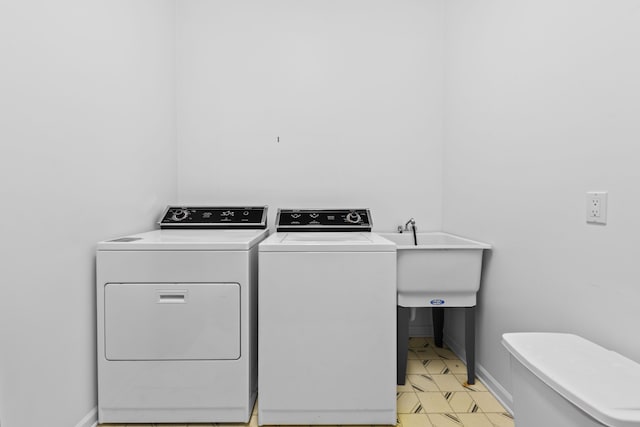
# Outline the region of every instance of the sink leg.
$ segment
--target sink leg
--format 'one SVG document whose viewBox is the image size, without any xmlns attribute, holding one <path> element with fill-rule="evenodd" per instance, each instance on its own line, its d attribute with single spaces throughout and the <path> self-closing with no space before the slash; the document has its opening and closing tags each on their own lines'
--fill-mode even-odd
<svg viewBox="0 0 640 427">
<path fill-rule="evenodd" d="M 443 344 L 443 339 L 444 317 L 444 307 L 432 307 L 432 316 L 434 331 L 434 339 L 436 347 L 442 348 Z"/>
<path fill-rule="evenodd" d="M 409 331 L 410 308 L 397 306 L 397 385 L 404 385 L 405 383 L 407 364 L 408 353 Z"/>
<path fill-rule="evenodd" d="M 465 347 L 467 371 L 467 383 L 471 385 L 475 383 L 475 306 L 473 307 L 465 307 Z"/>
</svg>

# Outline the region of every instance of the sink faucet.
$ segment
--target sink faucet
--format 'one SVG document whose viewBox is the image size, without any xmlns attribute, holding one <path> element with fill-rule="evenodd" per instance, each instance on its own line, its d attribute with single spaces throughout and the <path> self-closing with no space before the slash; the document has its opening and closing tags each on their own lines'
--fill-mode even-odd
<svg viewBox="0 0 640 427">
<path fill-rule="evenodd" d="M 406 222 L 408 223 L 405 223 L 405 230 L 409 231 L 408 230 L 409 223 L 411 226 L 411 230 L 413 234 L 413 238 L 414 244 L 416 247 L 418 245 L 416 229 L 416 226 L 414 218 L 411 218 L 411 219 Z"/>
<path fill-rule="evenodd" d="M 413 217 L 405 223 L 404 227 L 404 231 L 409 231 L 409 225 L 411 225 L 411 229 L 415 231 L 416 229 L 416 223 Z"/>
<path fill-rule="evenodd" d="M 397 229 L 399 233 L 402 233 L 404 231 L 408 231 L 410 230 L 409 225 L 411 225 L 411 230 L 415 232 L 416 228 L 416 223 L 414 218 L 410 218 L 405 224 L 404 227 L 401 225 L 398 226 Z"/>
</svg>

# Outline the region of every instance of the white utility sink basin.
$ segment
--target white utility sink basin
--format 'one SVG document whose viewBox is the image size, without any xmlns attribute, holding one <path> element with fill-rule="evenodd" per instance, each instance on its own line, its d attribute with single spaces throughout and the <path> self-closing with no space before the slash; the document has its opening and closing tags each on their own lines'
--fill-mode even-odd
<svg viewBox="0 0 640 427">
<path fill-rule="evenodd" d="M 412 231 L 402 233 L 376 233 L 397 244 L 397 281 L 398 305 L 405 307 L 470 307 L 476 305 L 476 296 L 480 283 L 483 249 L 490 249 L 491 245 L 442 232 L 417 232 L 417 240 L 418 246 L 414 245 L 414 237 Z"/>
</svg>

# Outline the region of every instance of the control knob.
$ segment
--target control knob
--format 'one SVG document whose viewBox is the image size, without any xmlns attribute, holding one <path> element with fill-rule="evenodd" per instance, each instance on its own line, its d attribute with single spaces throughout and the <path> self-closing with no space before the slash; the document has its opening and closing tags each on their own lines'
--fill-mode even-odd
<svg viewBox="0 0 640 427">
<path fill-rule="evenodd" d="M 361 217 L 357 212 L 353 211 L 346 215 L 345 220 L 350 223 L 355 224 L 357 224 L 361 222 Z"/>
<path fill-rule="evenodd" d="M 172 217 L 170 218 L 174 221 L 181 221 L 185 219 L 189 216 L 189 211 L 186 209 L 177 209 L 172 212 Z"/>
</svg>

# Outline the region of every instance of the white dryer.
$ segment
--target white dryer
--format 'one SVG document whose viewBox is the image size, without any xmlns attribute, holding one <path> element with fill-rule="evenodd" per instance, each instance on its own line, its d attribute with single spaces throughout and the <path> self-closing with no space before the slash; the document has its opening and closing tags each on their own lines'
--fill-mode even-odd
<svg viewBox="0 0 640 427">
<path fill-rule="evenodd" d="M 302 210 L 280 209 L 277 218 L 277 232 L 259 244 L 259 373 L 260 401 L 258 407 L 258 421 L 260 425 L 269 424 L 383 424 L 396 425 L 396 245 L 371 232 L 371 215 L 367 209 L 325 210 Z"/>
<path fill-rule="evenodd" d="M 258 243 L 267 237 L 266 222 L 266 207 L 168 207 L 160 222 L 162 229 L 97 243 L 97 290 L 98 422 L 103 423 L 140 423 L 249 422 L 257 392 L 257 283 Z"/>
</svg>

